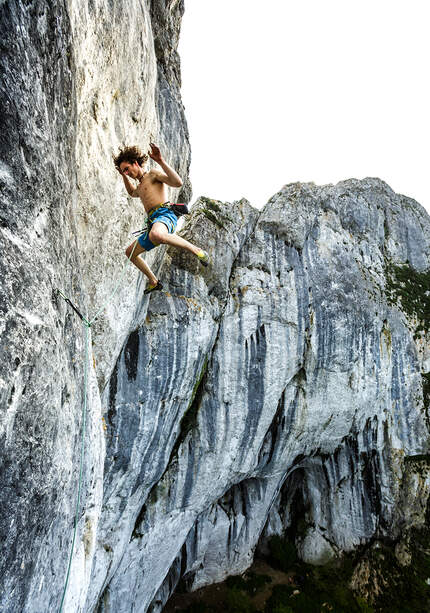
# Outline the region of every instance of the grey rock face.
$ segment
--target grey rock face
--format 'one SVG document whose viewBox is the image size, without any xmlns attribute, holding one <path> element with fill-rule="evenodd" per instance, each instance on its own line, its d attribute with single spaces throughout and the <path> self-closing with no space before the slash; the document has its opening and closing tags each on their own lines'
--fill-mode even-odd
<svg viewBox="0 0 430 613">
<path fill-rule="evenodd" d="M 147 2 L 57 2 L 8 0 L 0 3 L 0 118 L 0 175 L 1 197 L 0 220 L 1 261 L 0 314 L 1 350 L 0 377 L 0 510 L 0 609 L 9 612 L 58 610 L 72 538 L 82 428 L 84 333 L 81 323 L 54 290 L 59 287 L 90 317 L 109 298 L 122 267 L 129 231 L 142 226 L 142 211 L 127 199 L 110 157 L 121 144 L 139 143 L 145 150 L 150 140 L 160 141 L 166 158 L 174 163 L 188 185 L 189 147 L 177 82 L 168 82 L 178 60 L 174 52 L 177 38 L 171 38 L 166 48 L 167 58 L 163 65 L 167 75 L 160 83 L 154 46 L 151 8 Z M 130 325 L 137 272 L 129 267 L 118 293 L 93 326 L 90 341 L 95 343 L 89 372 L 84 474 L 77 539 L 65 611 L 84 610 L 100 513 L 105 442 L 103 433 L 100 397 L 92 364 L 96 360 L 99 385 L 103 386 Z M 183 1 L 159 7 L 157 14 L 178 31 Z M 160 98 L 171 119 L 168 130 L 163 131 Z"/>
<path fill-rule="evenodd" d="M 423 522 L 430 483 L 428 476 L 402 478 L 405 457 L 428 452 L 428 422 L 423 394 L 423 375 L 428 369 L 428 343 L 426 337 L 414 338 L 417 322 L 390 300 L 386 270 L 389 262 L 403 263 L 408 256 L 411 272 L 428 269 L 429 217 L 416 202 L 396 195 L 382 181 L 370 179 L 363 181 L 346 181 L 335 186 L 289 185 L 274 196 L 255 220 L 229 271 L 222 275 L 225 284 L 207 279 L 214 291 L 202 292 L 200 280 L 190 285 L 188 266 L 179 254 L 169 264 L 169 307 L 159 304 L 163 297 L 150 302 L 150 312 L 140 313 L 138 352 L 134 332 L 123 351 L 110 392 L 110 440 L 122 439 L 123 451 L 119 465 L 133 476 L 132 457 L 138 455 L 145 426 L 150 428 L 150 440 L 158 443 L 161 466 L 154 459 L 136 462 L 141 482 L 140 499 L 132 513 L 136 520 L 127 545 L 121 544 L 121 562 L 105 592 L 106 610 L 126 611 L 131 602 L 139 602 L 140 610 L 160 610 L 181 576 L 192 590 L 247 569 L 258 544 L 302 520 L 307 527 L 297 541 L 299 552 L 308 562 L 321 563 L 343 551 L 349 551 L 373 538 L 396 538 L 405 526 Z M 202 199 L 194 215 L 206 215 L 205 226 L 191 224 L 186 229 L 197 243 L 208 240 L 202 229 L 209 224 L 217 239 L 208 248 L 224 267 L 222 243 L 230 244 L 231 219 L 237 219 L 236 205 L 228 210 L 223 204 Z M 213 307 L 207 298 L 221 295 L 225 306 L 205 323 L 205 333 L 193 318 L 195 303 L 185 306 L 174 297 L 178 291 L 189 297 L 189 287 L 198 306 L 209 313 Z M 147 413 L 155 398 L 157 403 L 156 423 L 173 438 L 153 434 L 154 408 Z M 195 342 L 199 361 L 181 368 L 177 356 L 189 359 Z M 187 404 L 179 402 L 185 396 L 190 404 L 179 436 L 177 428 Z M 109 478 L 124 488 L 124 472 L 117 476 L 110 468 Z M 105 528 L 123 525 L 118 518 L 101 522 Z M 127 374 L 127 346 L 129 355 L 139 356 Z M 174 373 L 180 374 L 172 392 L 158 391 L 173 384 Z M 132 431 L 125 431 L 121 414 L 128 423 L 137 422 Z M 179 346 L 176 325 L 185 320 Z M 142 405 L 135 400 L 145 388 Z M 207 368 L 202 370 L 203 356 L 207 356 Z M 169 314 L 170 336 L 164 318 Z M 403 511 L 410 504 L 414 513 Z M 151 451 L 153 443 L 143 445 Z"/>
<path fill-rule="evenodd" d="M 137 273 L 133 266 L 126 266 L 124 279 L 113 301 L 110 298 L 125 264 L 125 247 L 133 241 L 130 232 L 144 226 L 143 208 L 139 200 L 128 198 L 121 180 L 111 161 L 112 156 L 122 144 L 139 144 L 145 152 L 150 142 L 158 142 L 166 159 L 179 173 L 185 183 L 179 196 L 176 189 L 168 188 L 169 199 L 190 201 L 191 191 L 188 175 L 190 152 L 187 128 L 179 88 L 179 59 L 176 50 L 184 1 L 172 3 L 158 2 L 99 2 L 94 5 L 75 0 L 71 14 L 78 116 L 77 144 L 75 152 L 77 179 L 77 212 L 79 251 L 85 263 L 85 288 L 89 296 L 89 310 L 94 316 L 100 305 L 106 305 L 93 326 L 98 384 L 103 388 L 129 328 L 132 309 L 136 299 L 134 288 Z"/>
<path fill-rule="evenodd" d="M 54 297 L 53 288 L 62 282 L 62 271 L 68 270 L 66 283 L 77 288 L 77 299 L 84 303 L 85 298 L 79 283 L 80 265 L 70 195 L 74 193 L 74 170 L 69 161 L 73 154 L 75 139 L 73 123 L 76 119 L 73 76 L 70 66 L 70 23 L 64 5 L 55 2 L 45 6 L 23 6 L 19 3 L 8 2 L 1 5 L 1 72 L 3 78 L 0 99 L 2 124 L 0 145 L 1 151 L 1 367 L 0 381 L 1 407 L 1 495 L 0 540 L 2 544 L 0 608 L 5 611 L 24 611 L 30 594 L 37 610 L 48 610 L 58 602 L 58 593 L 51 593 L 50 585 L 65 576 L 67 549 L 70 543 L 73 507 L 69 502 L 74 496 L 75 480 L 72 470 L 78 459 L 79 409 L 82 403 L 82 389 L 76 383 L 81 376 L 82 331 L 80 325 Z M 91 493 L 91 468 L 89 464 L 85 469 L 85 498 Z M 43 592 L 43 608 L 38 597 Z"/>
<path fill-rule="evenodd" d="M 402 529 L 424 523 L 430 487 L 430 476 L 417 459 L 428 453 L 430 355 L 427 328 L 430 220 L 418 203 L 395 193 L 379 179 L 348 180 L 335 186 L 287 185 L 258 213 L 245 200 L 231 204 L 200 198 L 181 234 L 211 252 L 212 265 L 206 270 L 188 253 L 158 248 L 149 257 L 164 282 L 165 291 L 144 298 L 142 277 L 129 266 L 119 290 L 91 328 L 82 497 L 65 611 L 160 611 L 181 578 L 191 590 L 244 571 L 270 535 L 295 530 L 300 555 L 315 564 L 377 538 L 396 539 Z M 54 290 L 59 286 L 90 318 L 110 297 L 123 264 L 128 231 L 141 225 L 141 212 L 128 201 L 109 157 L 119 144 L 159 140 L 165 155 L 185 179 L 180 201 L 190 196 L 188 135 L 179 93 L 180 77 L 176 48 L 184 2 L 72 2 L 1 2 L 1 215 L 0 510 L 0 609 L 35 613 L 59 609 L 73 530 L 84 402 L 83 367 L 85 336 L 80 321 Z M 408 554 L 399 547 L 398 557 L 407 564 Z"/>
</svg>

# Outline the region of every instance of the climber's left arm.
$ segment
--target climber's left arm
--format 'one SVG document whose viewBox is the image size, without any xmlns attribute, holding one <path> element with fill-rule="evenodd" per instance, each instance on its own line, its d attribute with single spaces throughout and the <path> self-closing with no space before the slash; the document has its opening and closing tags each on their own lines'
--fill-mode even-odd
<svg viewBox="0 0 430 613">
<path fill-rule="evenodd" d="M 149 153 L 150 157 L 160 165 L 164 172 L 154 169 L 150 171 L 155 180 L 166 184 L 172 187 L 182 187 L 182 180 L 175 170 L 169 166 L 162 156 L 159 148 L 155 144 L 151 143 L 151 148 Z"/>
</svg>

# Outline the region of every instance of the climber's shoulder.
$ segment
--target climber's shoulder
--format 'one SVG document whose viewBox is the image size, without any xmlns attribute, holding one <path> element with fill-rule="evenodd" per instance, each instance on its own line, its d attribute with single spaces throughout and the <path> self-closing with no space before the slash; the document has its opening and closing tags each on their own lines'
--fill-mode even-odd
<svg viewBox="0 0 430 613">
<path fill-rule="evenodd" d="M 154 183 L 166 183 L 166 180 L 168 180 L 168 178 L 166 174 L 156 169 L 151 169 L 148 173 L 149 176 L 150 174 L 150 180 Z"/>
<path fill-rule="evenodd" d="M 157 174 L 158 174 L 156 169 L 152 169 L 145 173 L 145 180 L 148 181 L 154 182 L 160 180 L 157 178 Z"/>
</svg>

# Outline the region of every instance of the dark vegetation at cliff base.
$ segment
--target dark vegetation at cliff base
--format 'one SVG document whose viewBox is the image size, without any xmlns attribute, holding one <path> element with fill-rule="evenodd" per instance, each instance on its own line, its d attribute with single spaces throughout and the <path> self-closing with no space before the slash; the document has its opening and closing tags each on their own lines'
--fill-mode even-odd
<svg viewBox="0 0 430 613">
<path fill-rule="evenodd" d="M 430 532 L 428 528 L 423 530 L 412 530 L 410 536 L 411 556 L 411 563 L 406 565 L 400 564 L 392 547 L 381 544 L 377 549 L 373 548 L 366 554 L 365 558 L 371 569 L 369 580 L 369 587 L 377 586 L 381 593 L 375 598 L 374 609 L 375 613 L 428 613 L 430 604 L 430 587 L 426 581 L 430 581 Z"/>
<path fill-rule="evenodd" d="M 323 567 L 315 567 L 299 562 L 294 544 L 276 536 L 269 541 L 270 555 L 264 559 L 257 559 L 251 568 L 244 575 L 230 577 L 223 583 L 200 590 L 192 594 L 174 596 L 165 609 L 165 613 L 217 613 L 221 611 L 225 613 L 313 613 L 327 612 L 370 613 L 375 611 L 363 601 L 355 597 L 348 584 L 353 568 L 350 561 L 337 562 Z"/>
<path fill-rule="evenodd" d="M 427 526 L 420 530 L 412 530 L 409 536 L 411 564 L 406 566 L 400 564 L 394 552 L 394 547 L 378 543 L 378 547 L 372 547 L 319 567 L 308 565 L 298 560 L 294 544 L 280 537 L 274 537 L 269 541 L 270 555 L 264 559 L 256 559 L 252 567 L 241 576 L 230 577 L 221 584 L 209 586 L 190 594 L 175 594 L 165 607 L 165 613 L 289 613 L 427 613 L 430 600 L 430 586 L 426 583 L 430 576 L 430 530 Z M 369 567 L 368 583 L 360 587 L 370 595 L 368 599 L 361 598 L 350 586 L 354 571 L 359 564 L 365 562 Z"/>
</svg>

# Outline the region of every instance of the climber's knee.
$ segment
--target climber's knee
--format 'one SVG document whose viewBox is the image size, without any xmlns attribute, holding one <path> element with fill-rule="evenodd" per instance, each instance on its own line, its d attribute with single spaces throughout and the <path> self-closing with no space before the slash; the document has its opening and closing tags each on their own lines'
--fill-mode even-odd
<svg viewBox="0 0 430 613">
<path fill-rule="evenodd" d="M 168 231 L 166 226 L 162 223 L 157 222 L 159 223 L 155 223 L 149 234 L 149 238 L 151 242 L 158 245 L 166 243 L 166 238 L 168 235 Z"/>
</svg>

